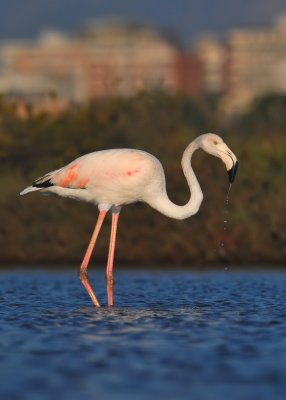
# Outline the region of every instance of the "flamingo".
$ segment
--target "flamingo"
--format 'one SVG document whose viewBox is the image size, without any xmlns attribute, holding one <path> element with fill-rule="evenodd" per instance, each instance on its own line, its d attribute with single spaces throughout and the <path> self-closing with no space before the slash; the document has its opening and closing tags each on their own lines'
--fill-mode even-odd
<svg viewBox="0 0 286 400">
<path fill-rule="evenodd" d="M 103 222 L 108 211 L 112 212 L 112 219 L 106 275 L 106 283 L 108 306 L 112 306 L 114 287 L 113 270 L 116 236 L 119 216 L 122 206 L 135 202 L 145 202 L 153 208 L 168 217 L 181 220 L 189 217 L 197 213 L 200 207 L 203 197 L 201 188 L 191 165 L 191 159 L 194 152 L 200 148 L 206 152 L 221 159 L 225 165 L 228 173 L 230 184 L 234 181 L 238 164 L 237 158 L 224 142 L 220 136 L 210 133 L 199 136 L 188 145 L 183 154 L 181 163 L 184 174 L 190 189 L 191 195 L 187 204 L 180 206 L 173 203 L 169 198 L 166 191 L 166 184 L 164 172 L 162 165 L 158 159 L 147 152 L 135 149 L 111 149 L 93 152 L 80 157 L 71 162 L 62 168 L 48 173 L 34 182 L 20 193 L 22 195 L 35 191 L 52 194 L 92 203 L 98 207 L 99 213 L 97 221 L 78 274 L 83 285 L 95 306 L 100 308 L 100 304 L 89 281 L 87 271 L 90 258 Z"/>
</svg>

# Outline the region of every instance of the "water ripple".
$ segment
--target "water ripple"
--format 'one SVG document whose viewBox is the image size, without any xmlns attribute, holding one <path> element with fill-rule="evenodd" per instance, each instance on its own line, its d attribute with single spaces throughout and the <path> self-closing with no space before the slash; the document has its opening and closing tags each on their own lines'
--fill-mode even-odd
<svg viewBox="0 0 286 400">
<path fill-rule="evenodd" d="M 224 397 L 235 399 L 284 399 L 286 388 L 285 378 L 286 362 L 286 275 L 277 273 L 245 274 L 220 273 L 196 274 L 185 272 L 117 272 L 115 308 L 94 309 L 74 273 L 50 273 L 42 272 L 0 273 L 0 319 L 1 398 L 12 400 L 70 399 L 77 400 L 84 398 L 123 399 L 190 399 L 219 400 Z M 104 280 L 100 273 L 90 276 L 99 298 L 105 301 Z"/>
</svg>

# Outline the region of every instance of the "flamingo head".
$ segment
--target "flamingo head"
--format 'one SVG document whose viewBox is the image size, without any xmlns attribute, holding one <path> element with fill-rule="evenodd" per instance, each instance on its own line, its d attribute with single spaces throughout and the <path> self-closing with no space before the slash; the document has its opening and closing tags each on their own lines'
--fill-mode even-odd
<svg viewBox="0 0 286 400">
<path fill-rule="evenodd" d="M 225 143 L 221 137 L 215 134 L 211 133 L 207 133 L 198 137 L 198 146 L 205 151 L 210 154 L 216 157 L 220 158 L 225 165 L 227 170 L 230 183 L 233 183 L 235 178 L 238 166 L 238 162 L 235 155 L 229 148 Z"/>
</svg>

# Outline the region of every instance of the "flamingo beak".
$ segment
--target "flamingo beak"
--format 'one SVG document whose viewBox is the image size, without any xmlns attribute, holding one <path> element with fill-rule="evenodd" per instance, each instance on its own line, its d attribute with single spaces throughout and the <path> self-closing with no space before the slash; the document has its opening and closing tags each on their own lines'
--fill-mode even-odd
<svg viewBox="0 0 286 400">
<path fill-rule="evenodd" d="M 232 183 L 234 182 L 238 167 L 238 162 L 236 161 L 231 168 L 227 171 L 229 179 L 229 182 Z"/>
</svg>

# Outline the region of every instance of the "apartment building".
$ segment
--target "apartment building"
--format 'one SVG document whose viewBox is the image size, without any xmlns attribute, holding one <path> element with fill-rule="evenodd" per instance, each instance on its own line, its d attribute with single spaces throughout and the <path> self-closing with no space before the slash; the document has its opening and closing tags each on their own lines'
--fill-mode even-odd
<svg viewBox="0 0 286 400">
<path fill-rule="evenodd" d="M 0 44 L 0 93 L 10 96 L 21 97 L 38 102 L 48 97 L 54 99 L 49 104 L 58 99 L 62 101 L 84 102 L 91 98 L 100 98 L 110 96 L 131 96 L 140 91 L 162 90 L 168 93 L 180 92 L 190 96 L 199 96 L 203 94 L 212 94 L 220 96 L 222 111 L 229 113 L 244 112 L 254 99 L 269 92 L 286 93 L 286 17 L 279 19 L 273 27 L 265 28 L 245 28 L 233 29 L 226 34 L 224 43 L 211 36 L 205 36 L 198 40 L 194 48 L 188 52 L 182 49 L 180 43 L 168 34 L 147 25 L 113 20 L 93 23 L 84 26 L 76 35 L 67 36 L 57 32 L 46 32 L 34 40 L 10 41 Z"/>
<path fill-rule="evenodd" d="M 223 94 L 226 89 L 227 58 L 227 50 L 225 45 L 215 38 L 210 36 L 204 36 L 198 40 L 195 49 L 196 54 L 201 66 L 202 86 L 204 93 L 208 94 L 219 95 Z"/>
<path fill-rule="evenodd" d="M 171 93 L 182 91 L 189 94 L 196 93 L 200 90 L 200 80 L 198 72 L 199 67 L 193 57 L 184 57 L 177 42 L 162 32 L 145 25 L 128 23 L 111 22 L 89 24 L 82 29 L 74 37 L 68 37 L 56 32 L 48 32 L 41 35 L 37 40 L 10 42 L 1 45 L 1 54 L 2 66 L 0 76 L 0 92 L 7 94 L 39 97 L 43 94 L 50 93 L 57 97 L 78 102 L 86 101 L 91 98 L 99 98 L 109 96 L 130 96 L 139 91 L 162 90 Z"/>
<path fill-rule="evenodd" d="M 227 112 L 242 112 L 248 108 L 251 103 L 255 98 L 268 93 L 286 93 L 286 19 L 285 17 L 278 20 L 276 24 L 273 28 L 249 28 L 233 29 L 228 35 L 228 72 L 226 76 L 226 95 L 223 102 L 224 107 Z"/>
</svg>

